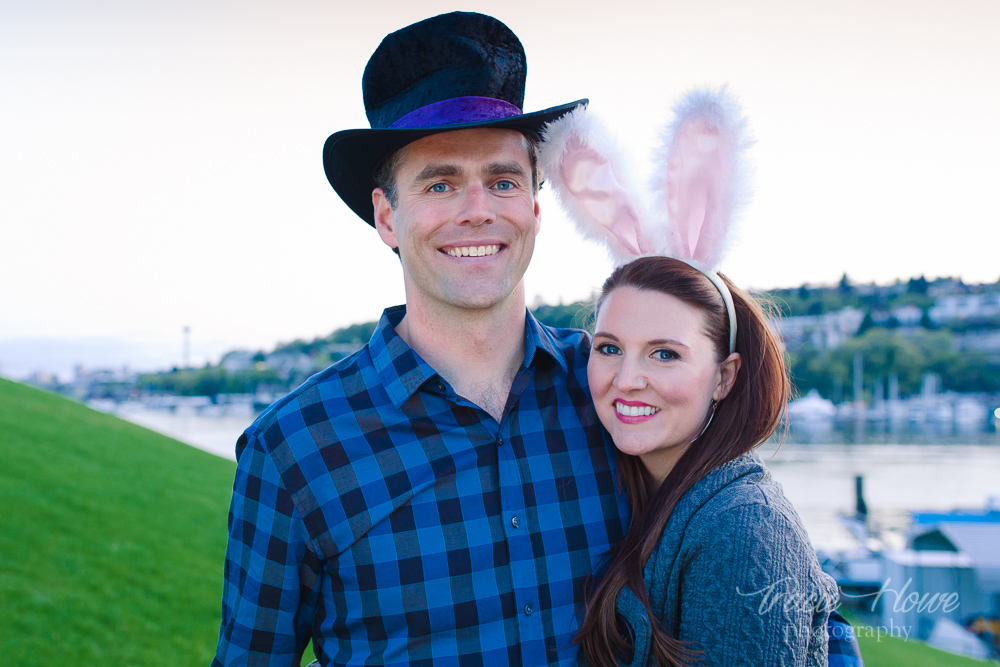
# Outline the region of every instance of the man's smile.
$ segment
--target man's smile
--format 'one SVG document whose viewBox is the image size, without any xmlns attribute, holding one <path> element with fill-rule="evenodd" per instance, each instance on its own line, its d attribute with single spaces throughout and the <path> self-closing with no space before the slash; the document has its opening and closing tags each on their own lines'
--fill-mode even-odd
<svg viewBox="0 0 1000 667">
<path fill-rule="evenodd" d="M 454 246 L 447 246 L 440 249 L 443 252 L 454 257 L 474 257 L 491 256 L 496 254 L 506 247 L 504 244 L 492 243 L 487 244 Z"/>
</svg>

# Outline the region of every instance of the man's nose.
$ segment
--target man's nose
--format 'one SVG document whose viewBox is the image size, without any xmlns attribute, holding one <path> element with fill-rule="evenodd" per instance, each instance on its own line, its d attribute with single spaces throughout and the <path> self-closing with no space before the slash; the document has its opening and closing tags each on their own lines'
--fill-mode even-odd
<svg viewBox="0 0 1000 667">
<path fill-rule="evenodd" d="M 460 214 L 460 224 L 466 224 L 474 226 L 495 222 L 495 214 L 489 192 L 485 187 L 476 185 L 466 190 L 462 201 L 463 205 Z"/>
</svg>

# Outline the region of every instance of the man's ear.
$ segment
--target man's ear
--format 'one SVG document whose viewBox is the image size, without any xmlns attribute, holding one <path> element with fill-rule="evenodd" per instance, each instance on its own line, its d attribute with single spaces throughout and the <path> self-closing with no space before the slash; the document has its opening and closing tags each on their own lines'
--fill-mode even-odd
<svg viewBox="0 0 1000 667">
<path fill-rule="evenodd" d="M 535 220 L 535 234 L 539 233 L 540 229 L 541 215 L 539 202 L 537 194 L 538 194 L 536 190 L 534 201 L 534 206 L 533 208 Z"/>
<path fill-rule="evenodd" d="M 381 188 L 375 188 L 372 193 L 372 199 L 375 223 L 375 228 L 383 242 L 391 248 L 398 248 L 399 244 L 394 225 L 394 212 L 384 192 Z"/>
<path fill-rule="evenodd" d="M 741 366 L 741 354 L 733 352 L 720 365 L 720 377 L 713 398 L 718 401 L 726 397 L 731 390 Z"/>
</svg>

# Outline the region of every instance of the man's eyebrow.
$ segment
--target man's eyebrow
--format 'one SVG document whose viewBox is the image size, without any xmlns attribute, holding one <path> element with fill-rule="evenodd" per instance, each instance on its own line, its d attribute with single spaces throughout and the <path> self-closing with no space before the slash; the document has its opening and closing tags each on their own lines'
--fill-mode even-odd
<svg viewBox="0 0 1000 667">
<path fill-rule="evenodd" d="M 527 173 L 523 166 L 517 162 L 512 161 L 510 162 L 503 162 L 491 163 L 484 168 L 484 173 L 489 176 L 510 175 L 521 177 L 526 177 Z"/>
<path fill-rule="evenodd" d="M 418 173 L 414 180 L 417 181 L 424 181 L 446 176 L 456 176 L 461 174 L 462 170 L 457 165 L 441 164 L 432 164 L 425 167 L 422 171 Z"/>
</svg>

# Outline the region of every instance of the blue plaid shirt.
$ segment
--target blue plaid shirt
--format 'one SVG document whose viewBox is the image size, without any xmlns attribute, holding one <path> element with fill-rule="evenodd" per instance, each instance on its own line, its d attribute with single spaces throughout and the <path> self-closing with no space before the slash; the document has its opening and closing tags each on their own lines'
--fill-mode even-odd
<svg viewBox="0 0 1000 667">
<path fill-rule="evenodd" d="M 586 383 L 589 340 L 583 332 L 547 328 L 527 314 L 524 364 L 514 381 L 501 422 L 460 396 L 394 332 L 406 309 L 387 309 L 367 346 L 314 377 L 263 413 L 239 440 L 226 560 L 220 638 L 215 665 L 297 665 L 310 636 L 322 664 L 575 665 L 578 651 L 573 642 L 588 574 L 622 534 L 629 511 L 616 487 L 611 444 L 597 418 Z"/>
<path fill-rule="evenodd" d="M 863 661 L 855 632 L 852 626 L 843 616 L 836 612 L 831 612 L 827 625 L 828 645 L 828 667 L 864 667 Z"/>
</svg>

